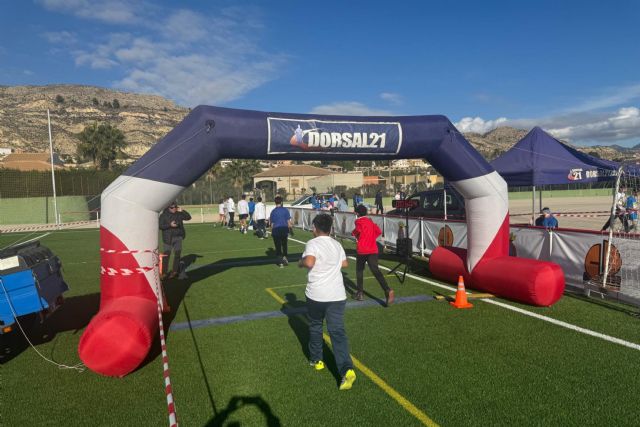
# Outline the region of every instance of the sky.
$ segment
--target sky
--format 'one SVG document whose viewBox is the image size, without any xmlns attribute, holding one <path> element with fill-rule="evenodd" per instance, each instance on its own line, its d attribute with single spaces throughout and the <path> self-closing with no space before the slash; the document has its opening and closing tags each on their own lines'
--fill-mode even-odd
<svg viewBox="0 0 640 427">
<path fill-rule="evenodd" d="M 264 111 L 356 115 L 446 115 L 462 132 L 487 132 L 498 126 L 508 125 L 528 129 L 539 125 L 557 137 L 579 145 L 636 145 L 640 140 L 640 1 L 404 1 L 236 1 L 8 0 L 0 2 L 0 85 L 84 84 L 161 95 L 187 108 L 202 104 Z"/>
</svg>

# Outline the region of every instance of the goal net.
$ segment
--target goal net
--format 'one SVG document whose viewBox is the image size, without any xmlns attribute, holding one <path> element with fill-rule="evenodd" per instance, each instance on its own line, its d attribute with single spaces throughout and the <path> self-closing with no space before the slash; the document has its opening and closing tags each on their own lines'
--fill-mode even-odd
<svg viewBox="0 0 640 427">
<path fill-rule="evenodd" d="M 637 167 L 629 166 L 624 166 L 619 169 L 615 187 L 612 196 L 611 213 L 607 222 L 603 225 L 602 230 L 608 238 L 608 243 L 604 248 L 604 271 L 598 281 L 599 288 L 609 296 L 625 302 L 640 304 L 640 228 L 638 211 L 640 200 L 640 171 Z"/>
</svg>

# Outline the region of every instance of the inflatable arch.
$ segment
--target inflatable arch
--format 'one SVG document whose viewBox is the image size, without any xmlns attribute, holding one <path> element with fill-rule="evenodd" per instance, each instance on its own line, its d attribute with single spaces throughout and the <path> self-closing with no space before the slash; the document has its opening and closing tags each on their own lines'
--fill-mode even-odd
<svg viewBox="0 0 640 427">
<path fill-rule="evenodd" d="M 435 276 L 455 283 L 459 274 L 464 274 L 468 284 L 474 288 L 494 292 L 501 296 L 536 305 L 550 305 L 559 299 L 564 289 L 564 275 L 556 264 L 508 256 L 509 232 L 507 184 L 444 116 L 360 117 L 272 113 L 203 106 L 199 106 L 102 193 L 102 219 L 100 233 L 101 257 L 101 297 L 100 310 L 87 327 L 79 343 L 79 354 L 86 366 L 102 375 L 123 376 L 137 368 L 147 355 L 158 328 L 154 257 L 149 251 L 158 247 L 158 213 L 221 158 L 282 159 L 307 160 L 424 158 L 435 167 L 466 199 L 469 249 L 437 248 L 430 259 L 430 269 Z"/>
</svg>

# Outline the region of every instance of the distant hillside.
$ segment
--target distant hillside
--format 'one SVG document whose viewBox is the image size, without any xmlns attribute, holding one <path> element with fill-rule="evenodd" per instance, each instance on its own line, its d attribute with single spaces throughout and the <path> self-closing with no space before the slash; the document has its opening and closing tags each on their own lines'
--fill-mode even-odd
<svg viewBox="0 0 640 427">
<path fill-rule="evenodd" d="M 55 150 L 64 155 L 75 155 L 76 147 L 79 142 L 77 135 L 87 125 L 93 122 L 108 122 L 124 132 L 128 146 L 126 153 L 133 157 L 138 157 L 182 120 L 189 110 L 178 106 L 171 101 L 159 96 L 121 92 L 97 87 L 73 85 L 50 85 L 48 86 L 18 86 L 12 87 L 0 86 L 0 147 L 7 147 L 27 152 L 43 151 L 48 149 L 47 108 L 51 111 L 52 134 Z M 104 104 L 113 104 L 116 99 L 119 109 Z M 62 97 L 64 102 L 56 102 L 56 97 Z M 94 97 L 99 105 L 94 104 Z"/>
<path fill-rule="evenodd" d="M 126 153 L 133 158 L 139 157 L 183 119 L 190 111 L 160 96 L 121 92 L 104 88 L 76 85 L 49 85 L 45 86 L 0 86 L 0 148 L 11 148 L 18 151 L 31 152 L 45 151 L 48 147 L 48 136 L 46 110 L 51 109 L 52 132 L 55 150 L 65 157 L 74 156 L 79 142 L 77 134 L 93 121 L 110 123 L 124 132 L 128 146 Z M 500 127 L 485 134 L 471 133 L 464 134 L 472 145 L 486 158 L 491 160 L 510 148 L 528 132 L 524 130 L 507 127 Z M 610 159 L 630 159 L 640 155 L 640 144 L 632 148 L 616 146 L 576 147 L 582 151 Z M 115 99 L 120 108 L 113 106 Z"/>
</svg>

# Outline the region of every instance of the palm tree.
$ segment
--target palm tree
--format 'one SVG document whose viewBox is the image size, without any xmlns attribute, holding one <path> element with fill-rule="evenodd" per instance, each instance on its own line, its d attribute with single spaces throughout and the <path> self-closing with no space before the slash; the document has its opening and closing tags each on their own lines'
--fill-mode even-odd
<svg viewBox="0 0 640 427">
<path fill-rule="evenodd" d="M 84 128 L 79 135 L 81 143 L 78 147 L 78 154 L 82 157 L 87 158 L 91 158 L 95 166 L 104 169 L 111 169 L 114 160 L 120 156 L 124 155 L 123 150 L 126 146 L 125 136 L 119 129 L 109 124 L 101 123 L 103 124 L 92 123 Z"/>
<path fill-rule="evenodd" d="M 240 192 L 244 191 L 246 184 L 252 182 L 252 176 L 260 172 L 262 168 L 257 160 L 245 160 L 235 159 L 223 169 L 223 175 L 231 180 L 233 186 L 236 191 L 240 190 Z"/>
</svg>

